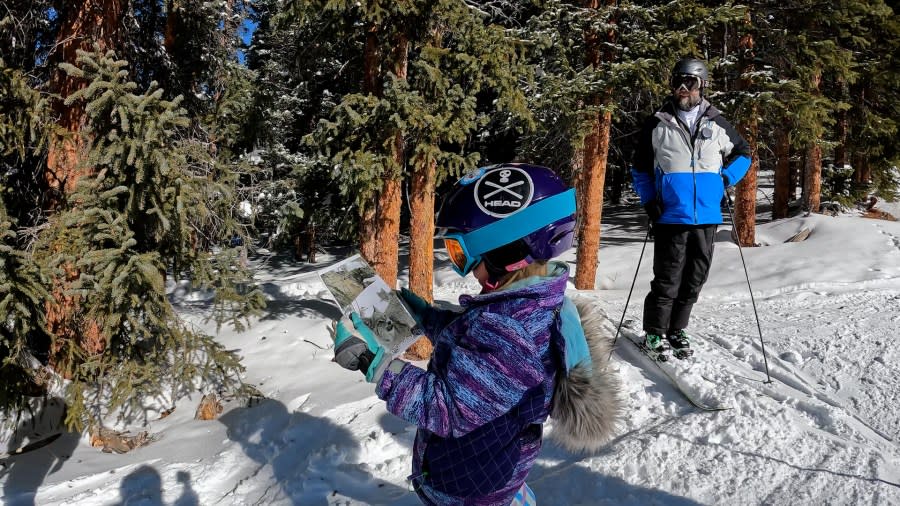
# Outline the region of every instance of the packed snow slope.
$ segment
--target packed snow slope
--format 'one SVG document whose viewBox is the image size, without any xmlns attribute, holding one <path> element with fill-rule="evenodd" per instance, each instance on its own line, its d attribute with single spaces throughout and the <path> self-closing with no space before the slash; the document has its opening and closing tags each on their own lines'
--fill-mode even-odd
<svg viewBox="0 0 900 506">
<path fill-rule="evenodd" d="M 552 443 L 552 420 L 541 457 L 528 480 L 541 505 L 756 504 L 900 504 L 900 389 L 895 387 L 900 353 L 896 340 L 900 326 L 900 223 L 847 216 L 812 215 L 758 225 L 760 247 L 743 249 L 759 319 L 758 326 L 738 247 L 730 240 L 730 225 L 720 226 L 711 276 L 695 309 L 690 330 L 697 342 L 694 359 L 674 364 L 685 388 L 701 399 L 731 408 L 713 414 L 694 409 L 642 355 L 620 338 L 611 364 L 623 378 L 625 412 L 618 433 L 599 453 L 573 456 Z M 342 253 L 314 266 L 270 258 L 261 260 L 259 278 L 271 302 L 265 315 L 243 334 L 222 328 L 217 339 L 244 356 L 247 382 L 255 384 L 267 399 L 248 408 L 233 400 L 216 422 L 192 420 L 199 396 L 178 401 L 175 412 L 144 427 L 162 438 L 124 455 L 99 453 L 76 435 L 65 436 L 41 450 L 8 459 L 0 481 L 4 504 L 183 504 L 281 504 L 292 505 L 375 504 L 418 505 L 406 482 L 415 428 L 388 413 L 359 373 L 345 371 L 333 363 L 327 326 L 339 315 L 313 271 L 343 257 Z M 633 210 L 607 209 L 595 292 L 570 290 L 572 296 L 590 297 L 609 316 L 612 330 L 622 316 L 644 243 L 645 229 Z M 436 298 L 455 302 L 459 294 L 478 291 L 474 278 L 458 279 L 439 250 L 435 280 Z M 651 280 L 652 243 L 647 244 L 625 319 L 640 322 L 642 301 Z M 183 315 L 200 326 L 208 306 L 203 298 L 173 286 L 172 297 Z M 804 243 L 783 242 L 805 228 L 812 232 Z M 574 250 L 562 259 L 574 264 Z"/>
</svg>

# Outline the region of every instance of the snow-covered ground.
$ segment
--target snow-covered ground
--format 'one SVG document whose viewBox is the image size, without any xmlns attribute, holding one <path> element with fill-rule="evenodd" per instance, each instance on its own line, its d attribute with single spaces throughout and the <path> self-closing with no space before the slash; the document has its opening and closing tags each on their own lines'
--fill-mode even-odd
<svg viewBox="0 0 900 506">
<path fill-rule="evenodd" d="M 572 455 L 548 440 L 528 480 L 541 505 L 660 504 L 900 504 L 900 390 L 896 386 L 900 349 L 895 342 L 900 328 L 900 222 L 867 219 L 852 214 L 835 217 L 815 215 L 759 224 L 757 231 L 758 248 L 743 248 L 768 359 L 764 361 L 754 311 L 738 248 L 729 239 L 730 225 L 719 227 L 713 269 L 689 328 L 696 339 L 697 354 L 690 363 L 675 363 L 686 387 L 700 398 L 729 405 L 729 410 L 709 414 L 693 408 L 646 360 L 621 340 L 612 362 L 623 379 L 626 410 L 617 436 L 594 455 Z M 217 421 L 194 421 L 193 415 L 200 396 L 180 400 L 173 414 L 143 427 L 162 438 L 124 455 L 101 453 L 77 435 L 64 436 L 45 448 L 6 460 L 0 481 L 3 504 L 80 505 L 143 504 L 284 504 L 307 505 L 362 504 L 418 505 L 406 482 L 415 428 L 387 412 L 359 373 L 345 371 L 333 363 L 327 324 L 339 315 L 313 271 L 341 258 L 327 255 L 315 267 L 270 257 L 258 275 L 271 302 L 266 313 L 244 334 L 222 329 L 217 338 L 244 357 L 246 379 L 269 398 L 250 408 L 231 403 Z M 617 323 L 622 314 L 644 241 L 643 222 L 633 209 L 606 209 L 596 291 L 570 293 L 591 298 Z M 478 290 L 473 278 L 460 280 L 438 253 L 435 280 L 436 298 L 455 301 L 459 294 Z M 636 321 L 651 277 L 652 246 L 648 243 L 626 318 Z M 201 326 L 204 303 L 176 290 L 172 294 L 183 316 Z M 783 243 L 805 227 L 812 232 L 804 243 Z M 890 204 L 878 207 L 899 216 Z M 574 251 L 563 258 L 574 263 Z"/>
</svg>

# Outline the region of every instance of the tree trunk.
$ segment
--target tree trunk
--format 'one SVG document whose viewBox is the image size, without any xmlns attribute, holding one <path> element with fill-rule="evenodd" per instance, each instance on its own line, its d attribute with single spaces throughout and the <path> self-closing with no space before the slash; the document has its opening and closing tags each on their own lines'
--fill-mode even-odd
<svg viewBox="0 0 900 506">
<path fill-rule="evenodd" d="M 867 191 L 870 183 L 871 174 L 867 174 L 867 156 L 865 148 L 861 146 L 857 146 L 853 151 L 853 178 L 854 188 L 858 191 Z M 864 85 L 854 86 L 855 104 L 857 108 L 862 109 L 859 114 L 865 114 L 865 110 L 867 101 L 867 87 Z"/>
<path fill-rule="evenodd" d="M 369 264 L 374 266 L 377 261 L 377 228 L 376 224 L 377 210 L 376 198 L 366 200 L 360 204 L 358 229 L 361 255 Z M 364 64 L 363 75 L 363 91 L 377 96 L 381 96 L 381 89 L 379 85 L 380 65 L 378 46 L 378 25 L 372 23 L 367 31 L 363 60 Z"/>
<path fill-rule="evenodd" d="M 433 301 L 433 258 L 434 254 L 433 243 L 436 168 L 436 161 L 422 156 L 414 166 L 409 197 L 411 218 L 410 228 L 409 285 L 410 290 L 429 302 Z M 420 360 L 428 359 L 432 352 L 432 343 L 426 338 L 422 338 L 411 346 L 406 353 L 409 359 Z"/>
<path fill-rule="evenodd" d="M 835 125 L 835 140 L 836 142 L 834 150 L 834 167 L 837 169 L 843 169 L 848 162 L 847 153 L 847 141 L 849 126 L 848 114 L 847 110 L 841 110 L 837 112 L 837 119 Z M 839 77 L 836 83 L 841 95 L 841 100 L 848 100 L 848 87 L 846 81 Z"/>
<path fill-rule="evenodd" d="M 872 171 L 871 166 L 869 162 L 867 154 L 863 153 L 858 156 L 858 163 L 860 176 L 862 184 L 867 188 L 872 182 Z"/>
<path fill-rule="evenodd" d="M 52 103 L 63 134 L 51 139 L 44 179 L 51 194 L 51 207 L 59 207 L 74 189 L 79 178 L 90 173 L 91 168 L 81 166 L 79 157 L 82 146 L 80 133 L 86 118 L 84 104 L 77 102 L 67 105 L 63 102 L 70 95 L 88 84 L 82 79 L 70 76 L 58 68 L 51 79 L 50 89 L 60 97 Z M 46 302 L 48 332 L 55 336 L 51 352 L 51 365 L 59 371 L 68 372 L 68 356 L 65 350 L 67 346 L 77 347 L 89 356 L 102 352 L 107 345 L 97 322 L 86 319 L 78 296 L 66 294 L 79 276 L 78 270 L 71 263 L 63 266 L 65 274 L 52 280 L 51 298 Z M 84 0 L 80 2 L 72 2 L 61 12 L 60 29 L 57 39 L 57 52 L 51 57 L 57 65 L 63 62 L 76 65 L 78 49 L 92 51 L 95 47 L 102 51 L 118 48 L 121 37 L 120 25 L 123 9 L 121 0 Z M 58 243 L 51 246 L 54 251 L 62 250 L 63 245 Z"/>
<path fill-rule="evenodd" d="M 581 177 L 575 191 L 582 194 L 578 197 L 578 234 L 575 286 L 578 289 L 595 289 L 596 275 L 601 234 L 603 197 L 608 157 L 611 126 L 611 113 L 607 106 L 612 105 L 611 90 L 605 90 L 602 95 L 594 97 L 593 103 L 596 107 L 602 105 L 606 108 L 593 119 L 590 132 L 584 139 L 584 160 Z M 586 63 L 596 68 L 604 61 L 611 61 L 615 56 L 611 49 L 602 50 L 601 47 L 611 48 L 616 38 L 615 28 L 609 28 L 604 35 L 591 30 L 585 35 L 586 51 Z M 584 5 L 589 8 L 596 9 L 600 6 L 599 0 L 585 0 Z M 607 0 L 605 5 L 614 6 L 616 0 Z M 616 20 L 611 17 L 608 22 L 613 26 Z"/>
<path fill-rule="evenodd" d="M 757 144 L 758 126 L 754 118 L 742 124 L 743 135 L 751 146 L 751 165 L 746 175 L 736 187 L 735 194 L 734 217 L 735 221 L 734 225 L 736 235 L 742 246 L 755 246 L 755 231 L 756 199 L 758 184 L 758 175 L 759 163 L 757 154 L 758 142 Z"/>
<path fill-rule="evenodd" d="M 811 141 L 807 149 L 804 180 L 804 207 L 811 212 L 818 212 L 820 207 L 821 191 L 822 151 L 820 140 L 818 138 Z M 821 72 L 816 72 L 811 79 L 811 94 L 817 96 L 821 94 L 820 90 L 821 80 Z"/>
<path fill-rule="evenodd" d="M 385 182 L 381 193 L 376 225 L 377 242 L 376 261 L 373 267 L 382 279 L 392 288 L 396 288 L 398 273 L 399 245 L 399 229 L 400 213 L 402 205 L 402 183 L 400 177 L 392 177 Z M 402 135 L 398 133 L 398 138 Z"/>
<path fill-rule="evenodd" d="M 625 175 L 625 171 L 621 165 L 620 165 L 617 170 L 613 170 L 611 177 L 611 188 L 609 188 L 608 196 L 609 203 L 615 205 L 621 205 L 623 193 L 626 184 Z"/>
<path fill-rule="evenodd" d="M 317 247 L 316 238 L 316 225 L 313 223 L 308 226 L 307 230 L 308 246 L 307 259 L 308 263 L 312 264 L 316 263 L 316 251 Z"/>
<path fill-rule="evenodd" d="M 379 26 L 373 23 L 367 30 L 365 47 L 364 52 L 364 63 L 363 92 L 381 96 L 381 88 L 379 79 L 381 66 L 378 45 L 378 36 Z"/>
<path fill-rule="evenodd" d="M 53 102 L 53 109 L 59 119 L 58 123 L 65 133 L 52 139 L 49 147 L 45 181 L 53 195 L 53 204 L 59 204 L 73 190 L 79 178 L 87 173 L 88 169 L 79 166 L 79 152 L 82 146 L 79 136 L 85 117 L 84 105 L 80 103 L 65 105 L 64 100 L 74 92 L 85 87 L 87 83 L 82 79 L 70 75 L 57 67 L 50 82 L 51 91 L 61 97 Z M 121 36 L 120 27 L 122 12 L 122 0 L 84 0 L 80 2 L 70 2 L 67 8 L 59 13 L 62 17 L 59 33 L 57 37 L 57 52 L 52 57 L 55 64 L 63 63 L 76 64 L 78 49 L 92 51 L 95 43 L 101 51 L 118 48 Z"/>
<path fill-rule="evenodd" d="M 164 47 L 169 55 L 174 53 L 178 22 L 178 16 L 177 12 L 178 8 L 175 3 L 175 0 L 168 0 L 166 3 L 166 23 L 164 31 Z"/>
<path fill-rule="evenodd" d="M 377 232 L 376 261 L 374 267 L 376 271 L 390 287 L 395 288 L 398 274 L 399 242 L 399 226 L 402 201 L 402 176 L 405 159 L 403 131 L 394 132 L 393 153 L 392 152 L 394 169 L 388 174 L 379 199 L 378 214 L 376 221 Z M 406 34 L 400 33 L 395 37 L 392 52 L 393 71 L 398 79 L 405 80 L 407 75 L 408 51 L 409 42 Z"/>
<path fill-rule="evenodd" d="M 776 157 L 773 205 L 773 219 L 782 219 L 788 216 L 790 198 L 793 194 L 790 159 L 790 129 L 787 127 L 783 127 L 777 131 L 776 136 L 775 153 Z"/>
<path fill-rule="evenodd" d="M 611 114 L 608 110 L 600 114 L 585 140 L 584 173 L 581 188 L 583 193 L 579 236 L 580 240 L 577 246 L 577 262 L 575 282 L 575 288 L 593 290 L 595 286 L 601 231 L 603 194 L 610 136 Z"/>
<path fill-rule="evenodd" d="M 822 153 L 821 146 L 816 143 L 812 143 L 808 148 L 806 156 L 804 194 L 804 208 L 811 212 L 818 212 L 820 207 L 821 193 L 821 185 Z"/>
<path fill-rule="evenodd" d="M 747 173 L 737 186 L 735 193 L 734 220 L 734 228 L 737 239 L 742 246 L 755 246 L 755 227 L 757 184 L 759 163 L 758 158 L 758 135 L 757 108 L 754 103 L 750 108 L 747 119 L 741 123 L 740 130 L 750 146 L 751 165 Z M 754 52 L 754 39 L 749 33 L 741 37 L 738 45 L 740 53 L 741 78 L 738 83 L 739 89 L 750 92 L 752 84 L 748 77 L 753 70 Z M 751 29 L 749 11 L 746 18 L 745 28 Z"/>
</svg>

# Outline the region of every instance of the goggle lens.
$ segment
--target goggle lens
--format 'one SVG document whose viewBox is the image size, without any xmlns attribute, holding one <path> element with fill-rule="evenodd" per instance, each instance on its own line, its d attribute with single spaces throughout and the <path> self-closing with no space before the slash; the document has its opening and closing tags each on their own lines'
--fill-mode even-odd
<svg viewBox="0 0 900 506">
<path fill-rule="evenodd" d="M 671 87 L 673 90 L 677 90 L 683 86 L 689 91 L 693 91 L 700 88 L 701 82 L 699 77 L 691 75 L 677 75 L 672 77 L 671 83 Z"/>
<path fill-rule="evenodd" d="M 464 273 L 468 263 L 468 257 L 466 254 L 461 242 L 455 238 L 444 238 L 444 244 L 451 261 L 459 271 Z"/>
</svg>

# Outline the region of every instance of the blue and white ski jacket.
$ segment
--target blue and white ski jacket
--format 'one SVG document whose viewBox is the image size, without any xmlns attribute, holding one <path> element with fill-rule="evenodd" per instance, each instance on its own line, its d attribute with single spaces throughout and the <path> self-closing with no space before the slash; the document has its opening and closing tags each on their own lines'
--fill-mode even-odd
<svg viewBox="0 0 900 506">
<path fill-rule="evenodd" d="M 662 213 L 658 223 L 669 224 L 719 224 L 723 221 L 720 206 L 725 187 L 722 176 L 726 176 L 730 185 L 734 185 L 747 173 L 751 162 L 749 145 L 719 111 L 704 98 L 699 106 L 702 110 L 694 135 L 677 117 L 674 102 L 670 99 L 655 115 L 649 118 L 642 129 L 635 153 L 632 171 L 634 188 L 644 205 L 655 200 L 661 205 Z"/>
</svg>

